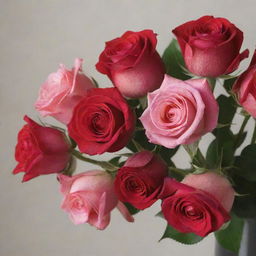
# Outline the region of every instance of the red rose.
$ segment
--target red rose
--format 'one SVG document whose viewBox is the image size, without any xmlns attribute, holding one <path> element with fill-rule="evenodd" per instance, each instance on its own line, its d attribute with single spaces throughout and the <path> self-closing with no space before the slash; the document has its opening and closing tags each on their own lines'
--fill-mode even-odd
<svg viewBox="0 0 256 256">
<path fill-rule="evenodd" d="M 152 91 L 160 87 L 162 80 L 163 80 L 165 71 L 163 63 L 159 55 L 156 50 L 157 41 L 156 36 L 152 30 L 142 30 L 144 31 L 136 32 L 128 31 L 120 37 L 107 42 L 104 51 L 102 52 L 96 65 L 97 70 L 102 73 L 108 75 L 108 76 L 123 95 L 129 97 L 134 98 L 143 96 Z"/>
<path fill-rule="evenodd" d="M 239 53 L 243 40 L 243 32 L 238 29 L 234 24 L 230 23 L 227 19 L 221 18 L 215 18 L 212 16 L 204 16 L 199 19 L 191 21 L 183 24 L 174 29 L 173 32 L 176 36 L 180 46 L 188 70 L 194 74 L 207 77 L 217 77 L 221 75 L 227 74 L 232 72 L 238 68 L 239 64 L 243 59 L 248 57 L 249 52 L 247 49 L 241 53 Z"/>
<path fill-rule="evenodd" d="M 243 106 L 243 108 L 255 118 L 256 118 L 256 50 L 255 50 L 253 58 L 249 67 L 244 73 L 242 73 L 235 83 L 233 87 L 233 91 L 237 94 L 239 103 Z"/>
<path fill-rule="evenodd" d="M 162 186 L 164 179 L 167 175 L 167 166 L 162 160 L 152 153 L 148 151 L 144 151 L 135 154 L 128 159 L 123 167 L 118 170 L 115 181 L 115 189 L 120 201 L 127 202 L 131 204 L 135 207 L 142 210 L 152 205 L 157 199 L 158 194 Z"/>
<path fill-rule="evenodd" d="M 27 123 L 20 131 L 18 135 L 18 142 L 16 146 L 15 158 L 18 163 L 16 167 L 13 171 L 13 174 L 16 174 L 20 172 L 26 172 L 23 178 L 23 182 L 27 181 L 31 179 L 40 175 L 48 174 L 53 173 L 57 173 L 61 171 L 65 168 L 68 163 L 70 159 L 70 146 L 66 139 L 64 134 L 59 130 L 48 127 L 44 127 L 38 124 L 29 118 L 30 117 L 25 116 L 24 119 Z"/>
<path fill-rule="evenodd" d="M 89 90 L 84 98 L 77 105 L 74 110 L 72 118 L 68 126 L 69 135 L 76 141 L 81 152 L 91 155 L 101 154 L 105 152 L 114 152 L 119 150 L 126 146 L 132 135 L 134 130 L 135 122 L 134 114 L 123 97 L 116 88 L 95 88 Z"/>
<path fill-rule="evenodd" d="M 230 219 L 229 212 L 231 209 L 234 199 L 234 191 L 227 179 L 217 174 L 208 172 L 200 175 L 187 175 L 182 182 L 182 184 L 170 178 L 165 179 L 164 185 L 159 197 L 163 199 L 162 206 L 162 211 L 164 216 L 168 222 L 168 224 L 183 233 L 194 233 L 203 237 L 221 228 L 222 225 Z"/>
</svg>

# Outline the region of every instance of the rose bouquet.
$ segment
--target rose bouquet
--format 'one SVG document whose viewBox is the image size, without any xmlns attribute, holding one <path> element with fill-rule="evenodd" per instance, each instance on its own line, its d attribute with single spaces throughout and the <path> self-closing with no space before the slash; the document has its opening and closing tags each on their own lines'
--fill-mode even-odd
<svg viewBox="0 0 256 256">
<path fill-rule="evenodd" d="M 249 119 L 256 116 L 256 52 L 247 71 L 233 73 L 243 59 L 248 57 L 249 51 L 240 52 L 244 34 L 233 24 L 226 19 L 204 16 L 197 20 L 191 21 L 175 28 L 173 32 L 177 39 L 173 39 L 161 57 L 156 49 L 157 36 L 151 29 L 138 32 L 127 31 L 122 36 L 107 42 L 96 66 L 99 72 L 108 76 L 114 86 L 101 89 L 95 79 L 87 77 L 82 70 L 82 59 L 76 58 L 73 69 L 68 69 L 62 64 L 56 73 L 51 73 L 41 88 L 34 108 L 44 117 L 49 115 L 65 125 L 67 129 L 35 122 L 25 115 L 25 124 L 19 133 L 15 154 L 17 165 L 12 173 L 24 172 L 23 181 L 27 181 L 40 175 L 56 173 L 63 199 L 61 207 L 75 224 L 89 223 L 99 229 L 104 229 L 109 225 L 111 212 L 116 206 L 127 221 L 134 222 L 133 215 L 149 207 L 157 201 L 161 199 L 161 209 L 158 215 L 167 221 L 167 226 L 162 238 L 171 238 L 186 244 L 192 244 L 200 241 L 209 234 L 213 232 L 221 245 L 228 250 L 238 252 L 243 229 L 243 218 L 256 217 L 256 173 L 254 169 L 256 164 L 256 128 L 253 133 L 249 144 L 244 141 L 248 137 L 245 128 Z M 184 170 L 175 165 L 172 158 L 182 146 L 191 158 L 190 167 Z M 91 163 L 101 168 L 74 174 L 76 158 Z M 210 143 L 206 152 L 201 152 L 199 143 L 208 132 L 215 137 Z M 105 153 L 112 152 L 114 156 L 108 161 L 102 161 L 89 157 Z M 214 91 L 215 85 L 224 87 L 225 92 L 217 97 Z M 241 115 L 243 119 L 242 123 L 233 124 L 236 115 Z M 243 149 L 239 155 L 237 150 L 241 145 Z M 239 127 L 238 132 L 234 132 L 233 126 Z M 125 148 L 122 152 L 113 153 Z"/>
</svg>

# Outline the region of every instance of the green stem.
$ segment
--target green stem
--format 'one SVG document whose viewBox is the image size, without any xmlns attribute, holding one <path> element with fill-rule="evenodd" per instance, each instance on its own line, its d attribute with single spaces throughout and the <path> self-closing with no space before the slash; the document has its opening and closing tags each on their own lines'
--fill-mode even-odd
<svg viewBox="0 0 256 256">
<path fill-rule="evenodd" d="M 84 156 L 78 151 L 74 149 L 72 152 L 73 155 L 77 158 L 83 161 L 102 167 L 102 168 L 112 172 L 117 170 L 119 168 L 115 166 L 108 162 L 104 161 L 98 161 Z"/>
<path fill-rule="evenodd" d="M 144 149 L 138 142 L 133 139 L 132 140 L 132 141 L 135 147 L 138 152 L 144 151 Z"/>
<path fill-rule="evenodd" d="M 196 156 L 196 160 L 203 166 L 205 167 L 206 165 L 206 160 L 202 153 L 200 149 L 198 148 Z"/>
<path fill-rule="evenodd" d="M 251 144 L 254 144 L 256 140 L 256 121 L 255 124 L 254 129 L 251 141 Z"/>
<path fill-rule="evenodd" d="M 238 148 L 240 140 L 241 140 L 241 138 L 243 135 L 245 127 L 249 120 L 250 119 L 250 115 L 246 115 L 245 117 L 244 115 L 244 119 L 239 131 L 236 137 L 236 139 L 234 145 L 234 149 L 236 150 Z"/>
<path fill-rule="evenodd" d="M 168 169 L 172 172 L 174 172 L 183 176 L 185 176 L 190 172 L 188 171 L 174 167 L 168 167 Z"/>
</svg>

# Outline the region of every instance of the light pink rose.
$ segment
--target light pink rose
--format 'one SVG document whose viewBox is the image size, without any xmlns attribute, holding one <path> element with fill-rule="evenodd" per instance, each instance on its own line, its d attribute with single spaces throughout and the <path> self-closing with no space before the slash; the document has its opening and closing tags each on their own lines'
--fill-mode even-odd
<svg viewBox="0 0 256 256">
<path fill-rule="evenodd" d="M 140 119 L 146 131 L 146 134 L 150 142 L 164 146 L 168 148 L 173 148 L 181 144 L 190 144 L 197 140 L 204 134 L 213 130 L 217 126 L 218 112 L 218 105 L 212 93 L 209 85 L 206 79 L 192 79 L 184 81 L 173 78 L 167 75 L 165 75 L 164 81 L 159 89 L 153 92 L 148 94 L 148 108 L 145 110 Z"/>
<path fill-rule="evenodd" d="M 61 208 L 69 213 L 70 218 L 74 224 L 88 223 L 98 229 L 102 230 L 106 228 L 110 221 L 110 213 L 116 206 L 128 222 L 133 222 L 134 220 L 123 203 L 119 202 L 114 192 L 113 179 L 107 172 L 95 170 L 82 173 L 71 177 L 60 174 L 58 176 L 61 186 L 60 190 L 64 197 Z"/>
<path fill-rule="evenodd" d="M 77 104 L 83 97 L 88 89 L 95 87 L 92 81 L 86 76 L 81 72 L 82 64 L 83 60 L 79 58 L 75 59 L 74 67 L 72 70 L 68 70 L 62 63 L 57 72 L 51 73 L 48 77 L 46 81 L 41 87 L 39 92 L 39 96 L 35 104 L 35 108 L 39 111 L 42 116 L 51 116 L 63 123 L 68 124 L 71 119 L 73 110 Z"/>
</svg>

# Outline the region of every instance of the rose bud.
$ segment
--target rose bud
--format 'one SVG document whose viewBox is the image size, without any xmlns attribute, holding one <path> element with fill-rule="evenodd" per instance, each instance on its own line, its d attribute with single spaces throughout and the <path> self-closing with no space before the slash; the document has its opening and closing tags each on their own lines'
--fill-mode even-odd
<svg viewBox="0 0 256 256">
<path fill-rule="evenodd" d="M 164 179 L 168 173 L 167 166 L 160 158 L 149 151 L 143 151 L 133 155 L 126 161 L 125 165 L 118 170 L 115 181 L 115 189 L 119 199 L 123 202 L 127 202 L 131 204 L 138 209 L 142 210 L 150 206 L 157 200 L 157 196 L 162 186 Z"/>
<path fill-rule="evenodd" d="M 31 179 L 40 175 L 55 173 L 61 172 L 67 165 L 71 157 L 70 152 L 70 146 L 64 134 L 59 130 L 53 128 L 41 126 L 29 118 L 30 117 L 25 116 L 24 119 L 27 123 L 20 131 L 18 135 L 18 141 L 16 147 L 15 154 L 15 158 L 18 163 L 16 167 L 13 171 L 13 175 L 21 172 L 25 172 L 23 179 L 23 182 L 27 181 Z"/>
<path fill-rule="evenodd" d="M 120 37 L 107 42 L 106 43 L 104 51 L 102 52 L 96 65 L 97 70 L 102 73 L 107 75 L 114 84 L 124 96 L 132 98 L 141 97 L 154 90 L 159 88 L 164 77 L 165 70 L 164 65 L 156 49 L 157 40 L 156 35 L 152 30 L 142 30 L 144 31 L 136 32 L 128 31 Z"/>
<path fill-rule="evenodd" d="M 255 50 L 253 58 L 249 67 L 245 72 L 241 74 L 235 83 L 233 87 L 233 90 L 237 95 L 239 103 L 247 112 L 255 118 L 256 118 L 256 52 Z"/>
<path fill-rule="evenodd" d="M 230 217 L 229 213 L 232 207 L 235 193 L 229 181 L 224 177 L 212 172 L 209 172 L 197 175 L 191 174 L 186 176 L 181 183 L 178 182 L 170 178 L 166 178 L 164 184 L 162 191 L 159 197 L 163 199 L 162 204 L 162 212 L 169 225 L 183 233 L 194 233 L 199 236 L 204 237 L 210 233 L 220 229 L 224 223 L 230 220 Z"/>
<path fill-rule="evenodd" d="M 217 126 L 218 112 L 218 105 L 212 93 L 209 85 L 206 79 L 193 79 L 182 81 L 166 75 L 160 89 L 148 94 L 148 106 L 140 118 L 141 121 L 146 131 L 146 135 L 151 143 L 162 145 L 168 148 L 174 148 L 181 144 L 190 144 L 197 140 L 204 134 L 213 130 Z"/>
<path fill-rule="evenodd" d="M 110 221 L 110 213 L 116 206 L 128 222 L 133 222 L 134 220 L 125 205 L 118 200 L 114 192 L 113 179 L 107 172 L 94 170 L 82 173 L 71 177 L 60 174 L 57 176 L 61 185 L 61 192 L 64 197 L 61 208 L 69 213 L 70 218 L 73 223 L 76 224 L 88 223 L 98 229 L 102 230 L 106 228 Z"/>
<path fill-rule="evenodd" d="M 68 124 L 72 116 L 73 109 L 77 104 L 84 96 L 88 89 L 95 87 L 92 81 L 86 76 L 81 72 L 83 60 L 77 58 L 74 64 L 74 68 L 71 70 L 66 69 L 64 65 L 61 64 L 60 67 L 56 73 L 51 73 L 48 77 L 46 81 L 41 87 L 39 92 L 39 96 L 35 104 L 35 108 L 39 111 L 42 116 L 51 116 L 64 124 Z"/>
<path fill-rule="evenodd" d="M 176 36 L 184 58 L 187 69 L 195 75 L 207 77 L 217 77 L 221 75 L 228 74 L 236 70 L 243 59 L 248 57 L 249 52 L 248 49 L 240 53 L 239 53 L 243 40 L 243 32 L 238 29 L 234 24 L 230 23 L 227 19 L 221 18 L 216 18 L 212 16 L 204 16 L 197 20 L 190 21 L 179 26 L 172 31 Z"/>
<path fill-rule="evenodd" d="M 81 152 L 91 155 L 101 154 L 105 152 L 114 152 L 119 150 L 126 146 L 132 135 L 135 127 L 135 119 L 134 114 L 124 98 L 121 95 L 116 88 L 96 88 L 89 90 L 85 97 L 78 103 L 74 110 L 72 119 L 68 125 L 68 130 L 69 134 L 76 142 Z"/>
</svg>

